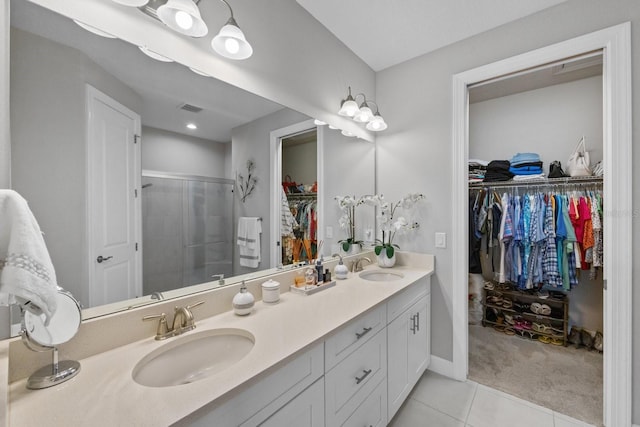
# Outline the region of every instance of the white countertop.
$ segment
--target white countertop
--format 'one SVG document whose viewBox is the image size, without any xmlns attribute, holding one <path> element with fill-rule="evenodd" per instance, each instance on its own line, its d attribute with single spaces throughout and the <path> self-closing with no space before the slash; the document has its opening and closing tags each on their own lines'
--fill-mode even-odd
<svg viewBox="0 0 640 427">
<path fill-rule="evenodd" d="M 363 280 L 353 273 L 345 280 L 337 281 L 337 286 L 309 296 L 285 292 L 277 305 L 257 302 L 252 314 L 243 317 L 237 316 L 231 311 L 204 319 L 196 319 L 197 328 L 183 336 L 217 328 L 238 328 L 248 330 L 255 338 L 255 346 L 245 357 L 224 371 L 190 384 L 169 387 L 155 388 L 139 385 L 132 379 L 131 372 L 138 361 L 152 351 L 172 340 L 158 341 L 151 337 L 80 360 L 81 370 L 77 376 L 65 383 L 46 389 L 33 391 L 26 389 L 26 379 L 9 384 L 7 402 L 6 420 L 9 426 L 112 426 L 116 425 L 155 426 L 169 425 L 207 404 L 224 396 L 231 396 L 271 369 L 284 363 L 359 315 L 378 305 L 417 280 L 433 273 L 433 263 L 428 267 L 395 266 L 392 270 L 402 272 L 405 278 L 390 282 L 376 282 Z M 3 398 L 6 382 L 7 350 L 0 343 L 0 379 L 6 378 L 0 385 L 0 404 L 4 403 Z M 0 410 L 0 426 L 4 416 Z M 367 271 L 378 266 L 366 266 Z"/>
</svg>

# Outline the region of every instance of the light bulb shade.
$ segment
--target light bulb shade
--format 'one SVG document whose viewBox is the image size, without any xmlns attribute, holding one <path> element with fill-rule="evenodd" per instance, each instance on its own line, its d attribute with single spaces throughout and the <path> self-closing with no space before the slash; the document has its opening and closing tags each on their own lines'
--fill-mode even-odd
<svg viewBox="0 0 640 427">
<path fill-rule="evenodd" d="M 247 59 L 252 55 L 253 51 L 252 47 L 246 39 L 244 34 L 231 17 L 225 26 L 223 26 L 218 34 L 212 40 L 211 45 L 214 51 L 222 56 L 230 59 L 239 60 Z"/>
<path fill-rule="evenodd" d="M 206 23 L 202 20 L 199 8 L 192 0 L 169 0 L 158 8 L 157 13 L 158 17 L 163 23 L 176 32 L 193 37 L 203 37 L 209 32 Z"/>
<path fill-rule="evenodd" d="M 360 108 L 358 113 L 353 117 L 354 121 L 361 123 L 366 123 L 373 119 L 373 113 L 371 109 L 365 104 L 363 103 Z"/>
<path fill-rule="evenodd" d="M 141 7 L 147 4 L 149 0 L 112 0 L 116 3 L 121 4 L 126 6 L 137 7 Z"/>
<path fill-rule="evenodd" d="M 348 137 L 354 137 L 355 135 L 355 134 L 347 130 L 343 130 L 342 129 L 341 134 Z"/>
<path fill-rule="evenodd" d="M 388 126 L 381 115 L 378 113 L 376 113 L 371 121 L 366 125 L 366 129 L 372 131 L 376 132 L 385 130 Z"/>
<path fill-rule="evenodd" d="M 117 38 L 117 37 L 109 33 L 103 31 L 99 29 L 88 24 L 75 20 L 73 20 L 77 25 L 86 30 L 92 33 L 102 37 L 114 39 Z"/>
<path fill-rule="evenodd" d="M 350 95 L 342 104 L 340 109 L 338 113 L 339 115 L 348 117 L 352 117 L 359 112 L 359 109 L 357 104 Z"/>
<path fill-rule="evenodd" d="M 154 51 L 147 48 L 147 47 L 143 46 L 139 46 L 139 49 L 146 55 L 155 60 L 163 62 L 173 62 L 173 60 Z"/>
</svg>

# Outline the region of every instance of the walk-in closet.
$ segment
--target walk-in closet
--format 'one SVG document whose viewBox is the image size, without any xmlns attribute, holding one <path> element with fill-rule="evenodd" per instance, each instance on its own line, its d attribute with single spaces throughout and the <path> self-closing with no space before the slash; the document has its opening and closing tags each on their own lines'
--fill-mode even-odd
<svg viewBox="0 0 640 427">
<path fill-rule="evenodd" d="M 603 110 L 602 52 L 592 53 L 479 84 L 469 88 L 469 272 L 469 359 L 469 379 L 595 425 L 602 425 L 603 401 L 603 256 L 605 222 L 603 218 L 604 182 L 607 172 L 602 170 Z M 586 162 L 590 170 L 579 172 L 575 166 Z"/>
</svg>

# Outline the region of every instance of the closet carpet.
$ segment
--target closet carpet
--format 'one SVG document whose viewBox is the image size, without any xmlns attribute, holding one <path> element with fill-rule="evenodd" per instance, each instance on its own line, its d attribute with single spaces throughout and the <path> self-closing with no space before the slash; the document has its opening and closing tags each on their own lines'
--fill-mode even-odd
<svg viewBox="0 0 640 427">
<path fill-rule="evenodd" d="M 542 406 L 597 426 L 602 426 L 603 398 L 603 361 L 602 354 L 573 347 L 561 347 L 534 341 L 516 336 L 509 336 L 490 327 L 484 327 L 477 325 L 469 325 L 469 379 L 476 382 L 505 392 Z"/>
</svg>

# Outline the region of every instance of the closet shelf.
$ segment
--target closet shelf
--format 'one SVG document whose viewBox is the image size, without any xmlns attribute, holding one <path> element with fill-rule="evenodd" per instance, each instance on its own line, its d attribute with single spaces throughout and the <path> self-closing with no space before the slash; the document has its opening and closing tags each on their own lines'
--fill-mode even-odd
<svg viewBox="0 0 640 427">
<path fill-rule="evenodd" d="M 298 198 L 302 199 L 311 198 L 316 198 L 318 193 L 314 193 L 308 192 L 306 193 L 290 193 L 286 194 L 288 200 L 289 199 L 294 199 Z"/>
<path fill-rule="evenodd" d="M 504 181 L 482 182 L 469 182 L 468 184 L 470 189 L 477 188 L 515 187 L 537 187 L 563 185 L 599 185 L 603 183 L 603 177 L 590 176 L 588 177 L 574 177 L 552 178 L 546 178 L 537 180 L 525 181 Z"/>
<path fill-rule="evenodd" d="M 562 322 L 565 319 L 556 317 L 537 314 L 532 312 L 524 311 L 523 312 L 501 306 L 495 305 L 488 303 L 483 304 L 487 307 L 491 307 L 504 312 L 533 317 L 540 319 Z"/>
</svg>

